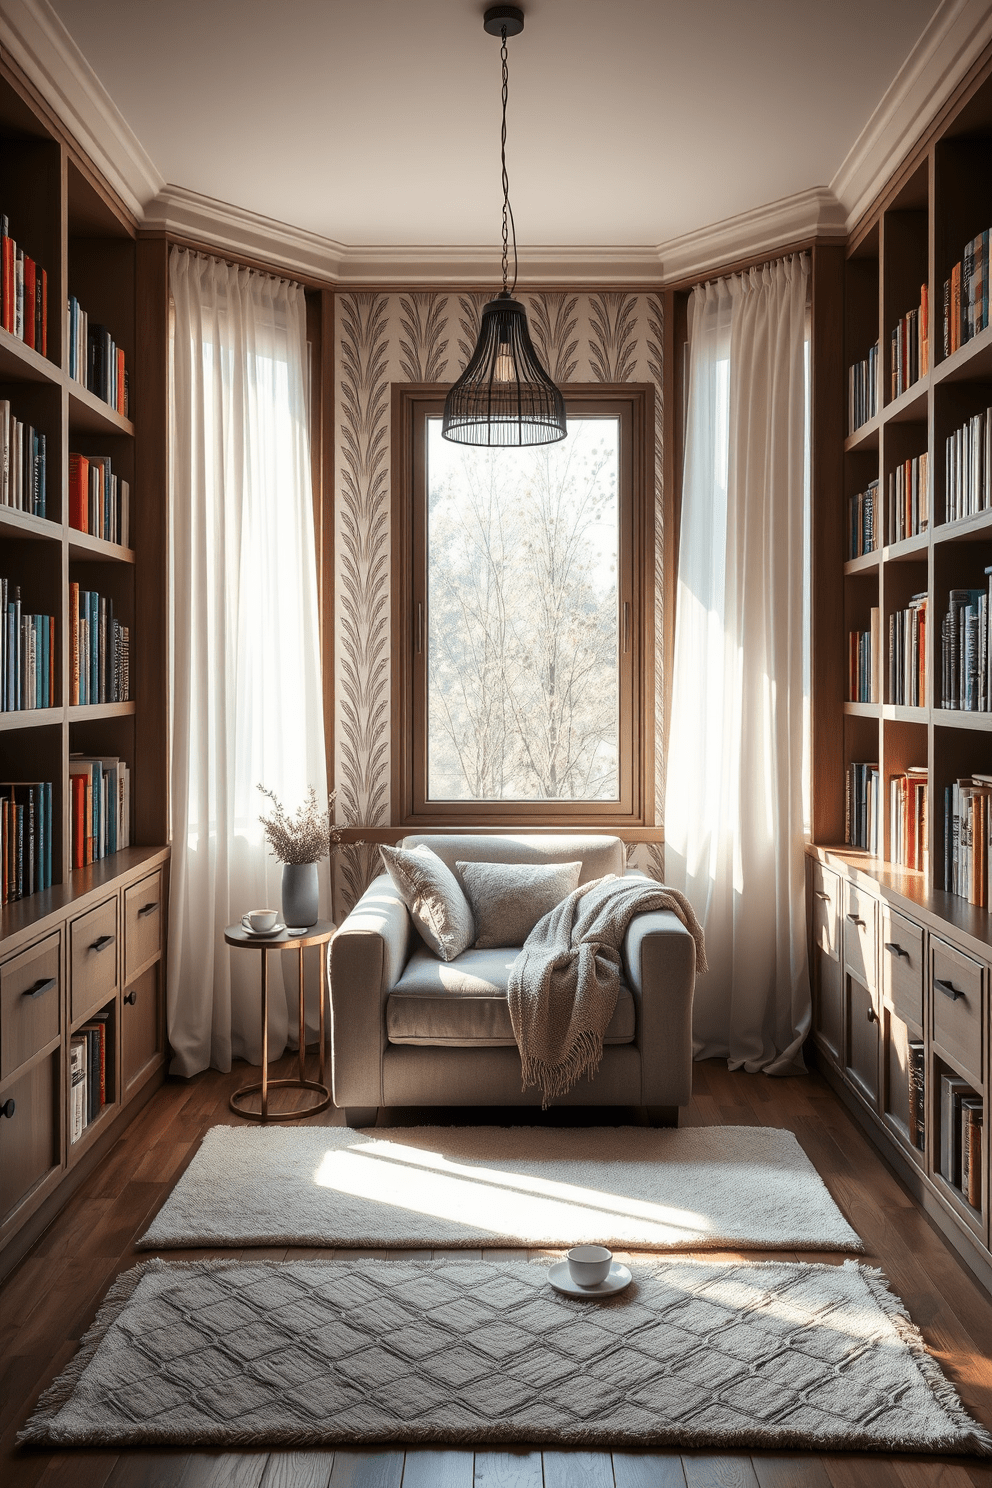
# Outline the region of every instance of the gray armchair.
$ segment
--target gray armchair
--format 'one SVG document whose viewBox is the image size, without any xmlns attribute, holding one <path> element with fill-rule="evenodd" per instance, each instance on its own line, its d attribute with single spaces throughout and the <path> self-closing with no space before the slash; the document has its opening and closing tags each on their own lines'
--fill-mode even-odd
<svg viewBox="0 0 992 1488">
<path fill-rule="evenodd" d="M 512 1032 L 506 995 L 508 971 L 518 949 L 468 950 L 447 964 L 437 959 L 421 940 L 388 873 L 373 882 L 333 937 L 330 947 L 332 1097 L 352 1127 L 373 1124 L 378 1106 L 541 1106 L 537 1089 L 522 1090 L 520 1058 Z M 602 1062 L 594 1080 L 580 1079 L 560 1104 L 645 1107 L 655 1124 L 678 1125 L 678 1107 L 689 1103 L 691 1089 L 691 1016 L 695 971 L 695 941 L 672 911 L 660 911 L 641 914 L 631 922 L 624 945 L 624 983 L 606 1035 Z M 403 847 L 426 844 L 454 870 L 455 860 L 506 863 L 582 862 L 580 883 L 625 870 L 624 848 L 619 838 L 603 836 L 431 835 L 406 837 Z"/>
</svg>

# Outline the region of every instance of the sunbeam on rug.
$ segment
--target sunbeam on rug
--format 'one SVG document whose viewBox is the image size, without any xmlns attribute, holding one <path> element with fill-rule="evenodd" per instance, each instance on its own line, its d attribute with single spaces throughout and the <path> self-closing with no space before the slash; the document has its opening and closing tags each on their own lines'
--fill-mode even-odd
<svg viewBox="0 0 992 1488">
<path fill-rule="evenodd" d="M 620 1249 L 728 1248 L 864 1249 L 792 1133 L 774 1128 L 706 1127 L 676 1129 L 443 1127 L 390 1129 L 387 1136 L 341 1128 L 239 1128 L 214 1126 L 139 1244 L 145 1248 L 275 1244 L 335 1247 L 563 1247 L 592 1242 Z"/>
<path fill-rule="evenodd" d="M 635 1265 L 633 1286 L 603 1303 L 559 1297 L 537 1262 L 316 1260 L 246 1264 L 213 1260 L 176 1264 L 155 1258 L 120 1276 L 75 1359 L 45 1394 L 18 1440 L 52 1447 L 152 1445 L 233 1447 L 386 1442 L 517 1442 L 622 1446 L 860 1449 L 990 1454 L 992 1439 L 967 1414 L 880 1273 L 856 1264 L 664 1260 Z"/>
</svg>

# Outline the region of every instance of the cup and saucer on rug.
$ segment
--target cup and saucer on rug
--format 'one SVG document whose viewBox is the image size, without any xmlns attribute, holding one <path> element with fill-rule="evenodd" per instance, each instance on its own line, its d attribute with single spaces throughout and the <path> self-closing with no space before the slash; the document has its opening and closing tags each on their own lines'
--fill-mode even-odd
<svg viewBox="0 0 992 1488">
<path fill-rule="evenodd" d="M 589 1244 L 574 1247 L 568 1252 L 565 1260 L 549 1268 L 548 1279 L 555 1290 L 565 1295 L 585 1298 L 609 1296 L 624 1290 L 632 1281 L 632 1274 L 626 1266 L 613 1261 L 612 1252 L 605 1246 Z"/>
</svg>

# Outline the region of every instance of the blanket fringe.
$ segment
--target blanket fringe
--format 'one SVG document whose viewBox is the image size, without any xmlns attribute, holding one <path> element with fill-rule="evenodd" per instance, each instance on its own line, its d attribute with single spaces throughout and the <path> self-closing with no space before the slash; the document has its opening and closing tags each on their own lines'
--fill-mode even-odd
<svg viewBox="0 0 992 1488">
<path fill-rule="evenodd" d="M 579 1034 L 562 1059 L 552 1064 L 534 1057 L 521 1057 L 523 1082 L 522 1091 L 536 1087 L 542 1091 L 542 1110 L 546 1110 L 553 1099 L 564 1096 L 584 1073 L 591 1081 L 598 1071 L 603 1057 L 603 1042 L 598 1034 L 589 1029 Z"/>
</svg>

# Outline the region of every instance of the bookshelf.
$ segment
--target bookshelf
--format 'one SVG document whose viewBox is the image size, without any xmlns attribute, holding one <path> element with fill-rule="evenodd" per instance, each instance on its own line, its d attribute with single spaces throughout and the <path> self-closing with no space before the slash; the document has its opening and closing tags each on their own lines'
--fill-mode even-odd
<svg viewBox="0 0 992 1488">
<path fill-rule="evenodd" d="M 23 612 L 52 617 L 51 683 L 45 706 L 0 709 L 0 782 L 50 783 L 50 805 L 31 800 L 41 819 L 50 810 L 50 865 L 35 864 L 35 890 L 0 906 L 0 1273 L 8 1271 L 164 1076 L 164 960 L 168 896 L 165 734 L 165 547 L 167 276 L 165 242 L 138 242 L 134 220 L 11 63 L 0 61 L 0 210 L 16 243 L 47 274 L 47 340 L 42 350 L 0 324 L 0 395 L 16 418 L 45 437 L 45 512 L 0 504 L 0 576 L 19 591 Z M 72 586 L 104 599 L 104 624 L 126 627 L 130 690 L 118 700 L 109 663 L 87 702 L 73 701 Z M 127 764 L 130 796 L 109 791 L 115 779 L 106 768 L 105 856 L 73 866 L 73 755 Z M 70 525 L 69 483 L 71 454 L 108 459 L 117 483 L 105 487 L 108 515 L 125 481 L 130 493 L 128 544 Z M 85 310 L 90 326 L 103 325 L 104 391 L 113 390 L 106 363 L 111 339 L 127 370 L 127 401 L 120 387 L 115 406 L 70 374 L 70 343 L 64 308 L 72 295 Z M 85 1121 L 71 1082 L 80 1047 L 88 1061 Z"/>
<path fill-rule="evenodd" d="M 814 313 L 814 357 L 821 383 L 814 395 L 814 809 L 807 879 L 815 1058 L 827 1077 L 974 1271 L 992 1288 L 989 1140 L 992 973 L 992 897 L 980 852 L 973 878 L 961 834 L 945 824 L 945 794 L 977 773 L 992 775 L 992 688 L 983 686 L 983 710 L 944 706 L 952 678 L 946 649 L 989 626 L 977 592 L 988 595 L 992 550 L 992 493 L 988 482 L 968 502 L 947 460 L 948 439 L 992 406 L 992 329 L 976 324 L 957 349 L 944 344 L 944 289 L 970 242 L 992 226 L 992 55 L 988 52 L 849 239 L 838 272 L 820 266 L 821 306 Z M 850 701 L 851 632 L 870 631 L 873 613 L 882 640 L 872 701 Z M 861 820 L 861 796 L 847 792 L 859 765 L 878 770 L 878 851 L 852 848 L 851 819 Z M 877 481 L 876 548 L 851 558 L 850 509 Z M 852 373 L 879 343 L 877 403 L 859 398 L 863 421 L 851 423 Z M 908 616 L 909 634 L 901 673 L 889 663 L 890 616 Z M 992 841 L 992 811 L 964 799 L 957 813 Z M 834 313 L 844 332 L 828 351 L 830 386 L 815 331 Z M 966 661 L 954 675 L 957 696 L 978 701 L 978 674 L 968 684 Z M 953 859 L 975 899 L 947 891 Z M 904 361 L 897 381 L 892 377 L 892 332 Z M 956 606 L 955 631 L 944 636 L 943 618 Z M 915 667 L 920 696 L 901 685 Z M 968 620 L 964 592 L 973 591 L 974 619 Z"/>
</svg>

